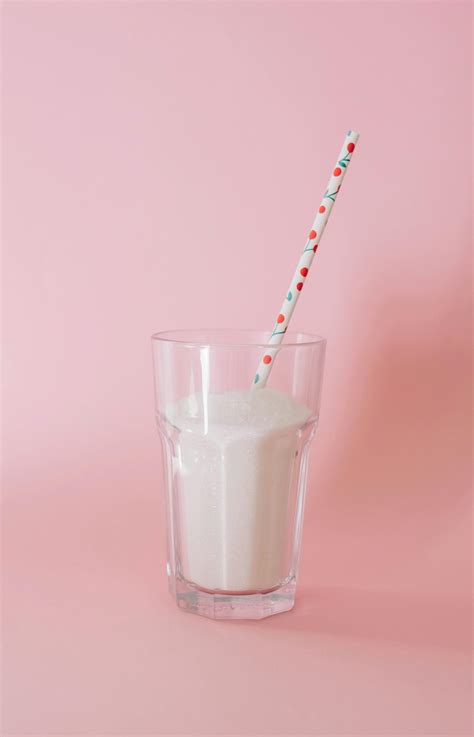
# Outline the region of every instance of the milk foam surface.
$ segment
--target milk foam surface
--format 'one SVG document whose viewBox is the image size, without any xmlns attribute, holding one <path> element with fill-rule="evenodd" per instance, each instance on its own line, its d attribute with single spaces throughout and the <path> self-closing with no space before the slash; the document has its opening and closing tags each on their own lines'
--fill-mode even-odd
<svg viewBox="0 0 474 737">
<path fill-rule="evenodd" d="M 166 421 L 176 429 L 174 445 L 173 469 L 178 501 L 180 565 L 182 575 L 191 582 L 209 590 L 240 591 L 264 590 L 278 586 L 288 573 L 289 532 L 294 516 L 294 487 L 300 429 L 310 417 L 310 410 L 285 394 L 265 388 L 206 395 L 194 394 L 166 407 Z"/>
<path fill-rule="evenodd" d="M 229 391 L 224 393 L 207 395 L 205 403 L 201 393 L 192 394 L 175 403 L 168 405 L 166 411 L 167 419 L 181 429 L 197 432 L 206 432 L 219 433 L 223 430 L 228 433 L 239 432 L 239 428 L 249 431 L 271 431 L 285 427 L 303 424 L 310 414 L 309 408 L 295 402 L 289 395 L 266 388 L 251 390 Z"/>
</svg>

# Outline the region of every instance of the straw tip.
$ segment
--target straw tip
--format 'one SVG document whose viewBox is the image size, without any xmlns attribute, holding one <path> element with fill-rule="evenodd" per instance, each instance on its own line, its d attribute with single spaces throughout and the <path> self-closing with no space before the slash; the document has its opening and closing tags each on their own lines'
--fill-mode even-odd
<svg viewBox="0 0 474 737">
<path fill-rule="evenodd" d="M 360 134 L 356 131 L 352 129 L 349 129 L 347 136 L 350 136 L 353 141 L 356 141 L 359 137 Z"/>
</svg>

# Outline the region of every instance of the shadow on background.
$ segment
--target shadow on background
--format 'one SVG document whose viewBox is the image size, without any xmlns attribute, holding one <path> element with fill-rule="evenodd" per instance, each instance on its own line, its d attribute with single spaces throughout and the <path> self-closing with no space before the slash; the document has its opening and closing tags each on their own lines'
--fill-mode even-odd
<svg viewBox="0 0 474 737">
<path fill-rule="evenodd" d="M 369 355 L 365 352 L 354 359 L 347 380 L 351 382 L 346 406 L 337 408 L 341 414 L 336 442 L 337 452 L 332 455 L 332 462 L 326 470 L 325 486 L 332 499 L 345 505 L 382 504 L 411 508 L 419 506 L 425 511 L 432 511 L 434 506 L 452 505 L 465 498 L 469 487 L 469 443 L 470 421 L 469 409 L 470 387 L 469 356 L 466 345 L 455 341 L 450 345 L 431 336 L 405 336 L 398 331 L 379 340 L 376 352 Z"/>
<path fill-rule="evenodd" d="M 470 619 L 468 601 L 448 601 L 441 596 L 437 597 L 408 593 L 315 587 L 311 589 L 302 588 L 298 593 L 297 603 L 293 611 L 273 618 L 269 625 L 277 629 L 308 632 L 343 638 L 365 639 L 409 646 L 432 646 L 464 651 L 470 649 Z"/>
<path fill-rule="evenodd" d="M 442 341 L 433 326 L 424 331 L 416 322 L 417 305 L 404 303 L 401 320 L 383 320 L 383 335 L 374 323 L 374 339 L 361 346 L 354 344 L 359 353 L 348 360 L 347 380 L 351 387 L 342 385 L 340 394 L 332 386 L 333 407 L 324 407 L 324 412 L 340 413 L 332 436 L 323 439 L 322 447 L 315 442 L 314 472 L 307 504 L 303 550 L 302 583 L 294 612 L 271 625 L 275 627 L 301 629 L 404 643 L 428 644 L 464 649 L 470 641 L 469 607 L 470 427 L 470 358 L 461 324 L 455 324 L 449 341 L 446 325 L 441 326 Z M 384 316 L 383 304 L 377 312 Z"/>
</svg>

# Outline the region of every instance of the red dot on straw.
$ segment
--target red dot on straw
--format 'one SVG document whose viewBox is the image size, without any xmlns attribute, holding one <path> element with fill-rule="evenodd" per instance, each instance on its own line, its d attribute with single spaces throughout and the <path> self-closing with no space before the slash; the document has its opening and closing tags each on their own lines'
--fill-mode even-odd
<svg viewBox="0 0 474 737">
<path fill-rule="evenodd" d="M 300 269 L 300 274 L 304 277 L 306 277 L 308 273 L 308 268 L 304 267 Z"/>
<path fill-rule="evenodd" d="M 277 323 L 281 323 L 284 322 L 285 318 L 285 316 L 284 315 L 280 313 L 277 318 Z"/>
<path fill-rule="evenodd" d="M 342 171 L 340 167 L 336 167 L 333 172 L 333 175 L 336 176 L 340 176 L 340 175 Z"/>
<path fill-rule="evenodd" d="M 303 287 L 303 282 L 298 282 L 300 283 L 297 283 L 296 287 L 298 291 L 301 291 Z"/>
<path fill-rule="evenodd" d="M 326 207 L 323 205 L 321 205 L 319 209 L 319 213 L 324 213 L 326 211 Z"/>
<path fill-rule="evenodd" d="M 355 148 L 355 144 L 351 142 L 347 144 L 347 150 L 351 153 L 353 152 Z"/>
<path fill-rule="evenodd" d="M 313 230 L 311 230 L 309 234 L 309 238 L 310 240 L 314 240 L 317 236 L 317 232 Z"/>
<path fill-rule="evenodd" d="M 318 246 L 318 244 L 315 244 L 314 248 L 313 246 L 313 252 L 316 253 Z"/>
<path fill-rule="evenodd" d="M 271 363 L 272 359 L 270 355 L 268 355 L 268 354 L 264 356 L 263 359 L 264 364 L 268 364 Z"/>
</svg>

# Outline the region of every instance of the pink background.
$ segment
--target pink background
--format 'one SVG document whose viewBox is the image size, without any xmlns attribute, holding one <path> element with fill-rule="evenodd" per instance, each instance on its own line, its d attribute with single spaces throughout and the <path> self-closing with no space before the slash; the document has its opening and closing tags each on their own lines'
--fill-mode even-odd
<svg viewBox="0 0 474 737">
<path fill-rule="evenodd" d="M 469 735 L 469 191 L 470 8 L 467 3 L 9 2 L 3 4 L 4 58 L 3 125 L 5 316 L 4 655 L 4 734 L 68 734 Z M 270 327 L 347 128 L 359 129 L 361 138 L 294 321 L 294 327 L 326 335 L 328 350 L 321 422 L 313 452 L 298 603 L 294 612 L 257 623 L 217 623 L 178 612 L 167 594 L 160 452 L 153 419 L 150 333 L 161 329 L 195 326 Z"/>
</svg>

